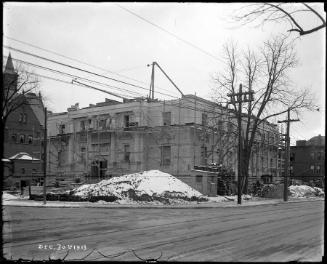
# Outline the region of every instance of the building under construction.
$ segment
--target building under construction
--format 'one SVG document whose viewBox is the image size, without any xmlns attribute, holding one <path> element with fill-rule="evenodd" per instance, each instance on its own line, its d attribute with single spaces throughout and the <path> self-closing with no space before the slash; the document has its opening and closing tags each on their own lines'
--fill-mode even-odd
<svg viewBox="0 0 327 264">
<path fill-rule="evenodd" d="M 222 165 L 230 171 L 230 181 L 237 180 L 237 154 L 237 123 L 230 109 L 199 97 L 192 95 L 184 95 L 180 99 L 165 101 L 161 101 L 145 98 L 132 99 L 121 102 L 107 99 L 103 102 L 80 109 L 78 104 L 68 108 L 67 112 L 51 114 L 48 118 L 48 144 L 47 163 L 50 179 L 67 179 L 85 182 L 95 182 L 102 179 L 147 170 L 157 169 L 171 174 L 203 193 L 209 195 L 217 195 L 219 176 L 216 169 L 210 169 L 210 164 L 217 164 Z M 272 182 L 280 177 L 278 153 L 279 136 L 277 126 L 266 122 L 259 127 L 258 139 L 251 158 L 250 167 L 250 180 L 256 181 L 268 176 Z"/>
</svg>

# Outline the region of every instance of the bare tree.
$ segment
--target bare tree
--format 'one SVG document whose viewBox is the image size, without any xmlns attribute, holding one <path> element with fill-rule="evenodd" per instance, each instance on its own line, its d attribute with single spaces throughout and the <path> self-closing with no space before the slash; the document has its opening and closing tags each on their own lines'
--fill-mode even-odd
<svg viewBox="0 0 327 264">
<path fill-rule="evenodd" d="M 246 52 L 240 52 L 235 44 L 225 45 L 224 50 L 225 50 L 227 66 L 225 72 L 219 73 L 215 78 L 218 85 L 217 90 L 219 97 L 226 97 L 227 93 L 238 93 L 237 88 L 241 82 L 246 89 L 255 92 L 255 100 L 243 105 L 242 110 L 242 122 L 243 126 L 241 150 L 242 155 L 241 166 L 241 172 L 244 177 L 243 190 L 247 190 L 251 152 L 256 144 L 260 126 L 270 118 L 276 116 L 286 113 L 288 108 L 294 112 L 304 109 L 314 110 L 311 96 L 307 90 L 296 90 L 291 88 L 291 83 L 288 77 L 289 71 L 296 66 L 297 62 L 295 53 L 293 48 L 293 44 L 289 44 L 286 37 L 276 37 L 264 43 L 263 47 L 257 52 L 252 51 L 248 49 Z M 231 102 L 232 112 L 236 120 L 238 114 L 238 110 L 237 103 Z"/>
<path fill-rule="evenodd" d="M 4 152 L 4 148 L 3 148 L 5 129 L 8 118 L 11 114 L 24 105 L 30 105 L 31 103 L 26 96 L 28 92 L 36 92 L 39 85 L 39 81 L 36 75 L 30 72 L 23 67 L 18 65 L 15 71 L 12 62 L 11 57 L 9 54 L 8 60 L 10 59 L 9 69 L 7 68 L 8 64 L 3 74 L 3 85 L 1 91 L 1 131 L 0 135 L 1 145 L 1 157 L 3 157 Z"/>
<path fill-rule="evenodd" d="M 310 34 L 326 27 L 326 21 L 318 11 L 308 4 L 304 3 L 254 3 L 250 4 L 239 10 L 241 14 L 234 16 L 234 20 L 242 23 L 246 24 L 254 22 L 258 22 L 263 25 L 268 22 L 286 22 L 290 24 L 290 29 L 287 30 L 290 32 L 297 32 L 301 36 Z M 303 20 L 306 19 L 310 19 L 310 18 L 315 20 L 313 25 L 308 25 L 308 28 L 306 30 Z"/>
<path fill-rule="evenodd" d="M 22 66 L 18 66 L 14 74 L 8 75 L 4 74 L 2 94 L 1 93 L 2 98 L 1 113 L 2 114 L 1 118 L 1 122 L 4 128 L 9 115 L 23 105 L 28 105 L 29 103 L 26 98 L 26 94 L 32 92 L 37 92 L 39 85 L 39 81 L 36 75 L 30 72 L 23 67 Z"/>
</svg>

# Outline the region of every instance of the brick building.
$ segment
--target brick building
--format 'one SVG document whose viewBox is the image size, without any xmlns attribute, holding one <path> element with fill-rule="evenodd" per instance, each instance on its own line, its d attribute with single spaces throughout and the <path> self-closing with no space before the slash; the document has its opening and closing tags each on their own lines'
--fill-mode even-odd
<svg viewBox="0 0 327 264">
<path fill-rule="evenodd" d="M 4 129 L 4 140 L 3 145 L 4 149 L 4 153 L 2 158 L 5 162 L 4 174 L 5 178 L 5 186 L 15 186 L 19 188 L 21 186 L 28 185 L 32 179 L 35 182 L 40 181 L 42 168 L 40 163 L 42 142 L 44 127 L 43 129 L 44 119 L 44 106 L 41 98 L 41 94 L 29 93 L 23 94 L 21 90 L 16 87 L 22 83 L 19 79 L 19 73 L 16 72 L 12 60 L 10 53 L 3 72 L 4 90 L 5 93 L 14 95 L 12 100 L 17 100 L 19 103 L 19 107 L 8 115 Z"/>
<path fill-rule="evenodd" d="M 309 140 L 300 140 L 296 142 L 296 146 L 291 146 L 290 158 L 291 166 L 291 178 L 301 180 L 308 183 L 311 181 L 323 182 L 325 175 L 325 136 L 318 135 L 314 137 Z"/>
</svg>

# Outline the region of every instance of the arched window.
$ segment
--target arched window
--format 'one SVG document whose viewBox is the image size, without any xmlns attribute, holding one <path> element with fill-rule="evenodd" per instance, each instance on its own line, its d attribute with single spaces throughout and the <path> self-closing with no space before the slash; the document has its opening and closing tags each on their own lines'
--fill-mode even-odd
<svg viewBox="0 0 327 264">
<path fill-rule="evenodd" d="M 20 143 L 23 143 L 21 144 L 25 143 L 25 135 L 20 135 Z"/>
<path fill-rule="evenodd" d="M 23 123 L 27 123 L 27 114 L 25 112 L 23 115 Z"/>
</svg>

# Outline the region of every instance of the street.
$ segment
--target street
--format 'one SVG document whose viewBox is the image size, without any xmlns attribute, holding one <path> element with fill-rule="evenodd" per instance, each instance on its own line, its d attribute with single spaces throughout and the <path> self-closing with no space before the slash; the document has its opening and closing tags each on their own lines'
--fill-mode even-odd
<svg viewBox="0 0 327 264">
<path fill-rule="evenodd" d="M 159 261 L 297 261 L 321 261 L 323 253 L 323 241 L 324 201 L 304 201 L 303 202 L 285 203 L 244 207 L 172 209 L 156 208 L 49 208 L 4 206 L 4 226 L 3 243 L 5 258 L 10 259 L 24 259 L 35 260 L 57 258 L 68 260 L 138 261 L 142 259 L 159 259 Z"/>
</svg>

